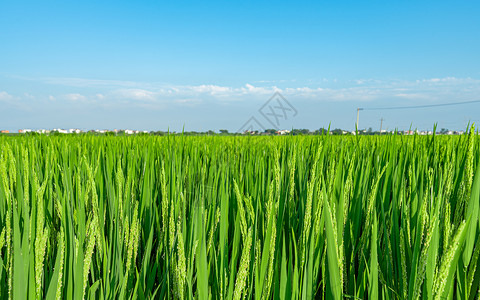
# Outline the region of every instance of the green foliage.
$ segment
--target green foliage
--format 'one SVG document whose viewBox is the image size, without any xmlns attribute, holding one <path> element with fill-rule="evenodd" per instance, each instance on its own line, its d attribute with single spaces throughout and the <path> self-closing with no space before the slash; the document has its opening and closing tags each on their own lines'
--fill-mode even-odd
<svg viewBox="0 0 480 300">
<path fill-rule="evenodd" d="M 479 145 L 472 126 L 470 134 L 462 136 L 336 136 L 332 135 L 268 137 L 198 136 L 100 136 L 90 135 L 68 136 L 0 136 L 0 299 L 340 299 L 344 298 L 367 299 L 478 299 L 480 282 L 480 169 Z"/>
</svg>

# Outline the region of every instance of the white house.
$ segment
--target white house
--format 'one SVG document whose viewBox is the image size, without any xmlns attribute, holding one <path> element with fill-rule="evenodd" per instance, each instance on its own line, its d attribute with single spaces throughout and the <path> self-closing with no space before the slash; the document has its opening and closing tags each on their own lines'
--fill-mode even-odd
<svg viewBox="0 0 480 300">
<path fill-rule="evenodd" d="M 283 135 L 288 134 L 291 132 L 288 130 L 280 130 L 276 132 L 278 135 Z"/>
</svg>

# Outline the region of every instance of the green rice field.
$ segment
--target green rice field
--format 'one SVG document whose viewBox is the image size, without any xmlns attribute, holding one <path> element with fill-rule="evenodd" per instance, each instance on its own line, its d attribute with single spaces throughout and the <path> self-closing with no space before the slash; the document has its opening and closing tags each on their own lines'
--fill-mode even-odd
<svg viewBox="0 0 480 300">
<path fill-rule="evenodd" d="M 480 267 L 480 145 L 473 126 L 469 134 L 458 136 L 332 136 L 236 137 L 171 135 L 162 137 L 146 136 L 0 136 L 0 299 L 354 299 L 479 299 Z"/>
</svg>

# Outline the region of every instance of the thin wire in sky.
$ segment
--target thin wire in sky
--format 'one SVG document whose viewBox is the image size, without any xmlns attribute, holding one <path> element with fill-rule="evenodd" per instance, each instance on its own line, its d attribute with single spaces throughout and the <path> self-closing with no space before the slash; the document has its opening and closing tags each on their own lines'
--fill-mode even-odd
<svg viewBox="0 0 480 300">
<path fill-rule="evenodd" d="M 457 105 L 461 105 L 475 103 L 480 103 L 480 100 L 473 100 L 471 101 L 456 102 L 437 104 L 424 105 L 410 106 L 390 107 L 383 107 L 363 108 L 363 110 L 390 110 L 407 109 L 428 108 L 433 107 L 452 106 Z"/>
</svg>

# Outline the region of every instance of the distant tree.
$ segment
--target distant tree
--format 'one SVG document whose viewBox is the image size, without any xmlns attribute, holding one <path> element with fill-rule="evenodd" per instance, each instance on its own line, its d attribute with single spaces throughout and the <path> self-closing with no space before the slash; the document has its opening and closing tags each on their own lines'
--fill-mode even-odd
<svg viewBox="0 0 480 300">
<path fill-rule="evenodd" d="M 343 133 L 344 132 L 340 129 L 337 128 L 331 131 L 332 133 L 332 135 L 342 135 Z"/>
<path fill-rule="evenodd" d="M 319 135 L 326 134 L 328 130 L 323 128 L 321 128 L 316 130 L 312 133 L 315 135 Z"/>
<path fill-rule="evenodd" d="M 266 129 L 264 132 L 267 134 L 272 135 L 276 133 L 276 130 L 274 129 Z"/>
<path fill-rule="evenodd" d="M 442 128 L 440 131 L 441 134 L 445 134 L 448 133 L 449 130 L 445 128 Z"/>
<path fill-rule="evenodd" d="M 223 129 L 218 130 L 220 131 L 220 134 L 225 135 L 226 135 L 230 132 L 227 131 L 229 130 Z"/>
<path fill-rule="evenodd" d="M 293 129 L 292 132 L 293 135 L 307 135 L 311 132 L 307 129 Z"/>
</svg>

